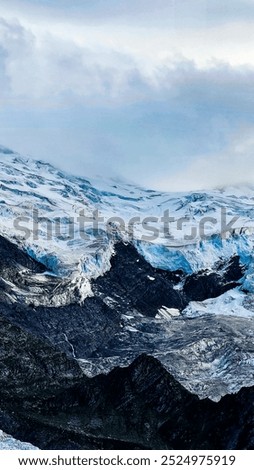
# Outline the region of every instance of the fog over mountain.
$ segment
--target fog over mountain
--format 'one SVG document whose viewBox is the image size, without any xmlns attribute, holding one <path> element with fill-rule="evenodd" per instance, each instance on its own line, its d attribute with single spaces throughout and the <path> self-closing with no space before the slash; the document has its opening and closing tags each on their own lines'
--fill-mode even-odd
<svg viewBox="0 0 254 470">
<path fill-rule="evenodd" d="M 68 171 L 78 174 L 120 176 L 156 189 L 171 190 L 198 189 L 252 181 L 253 167 L 253 97 L 254 61 L 253 57 L 254 35 L 252 24 L 254 13 L 253 2 L 236 0 L 231 2 L 198 0 L 122 1 L 70 1 L 0 0 L 0 142 L 22 153 L 48 161 Z"/>
</svg>

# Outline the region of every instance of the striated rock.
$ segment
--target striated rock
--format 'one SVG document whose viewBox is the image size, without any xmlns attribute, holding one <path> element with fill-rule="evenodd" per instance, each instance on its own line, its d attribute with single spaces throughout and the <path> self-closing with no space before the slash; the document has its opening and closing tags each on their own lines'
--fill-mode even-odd
<svg viewBox="0 0 254 470">
<path fill-rule="evenodd" d="M 205 330 L 206 337 L 199 338 L 200 328 L 195 328 L 201 320 L 184 319 L 185 330 L 177 329 L 177 318 L 172 325 L 166 317 L 169 308 L 181 309 L 188 303 L 190 295 L 195 300 L 199 294 L 215 296 L 217 290 L 226 289 L 242 277 L 243 269 L 236 257 L 229 264 L 218 266 L 212 281 L 206 271 L 185 278 L 182 272 L 171 273 L 151 267 L 137 252 L 133 246 L 119 243 L 116 247 L 110 270 L 92 283 L 94 295 L 80 304 L 78 294 L 75 302 L 57 307 L 40 305 L 44 290 L 44 267 L 6 240 L 0 238 L 0 300 L 0 429 L 18 439 L 44 449 L 205 449 L 222 449 L 253 448 L 254 442 L 253 430 L 254 413 L 253 408 L 254 388 L 242 389 L 238 394 L 223 397 L 219 403 L 200 399 L 185 388 L 165 369 L 159 360 L 146 354 L 140 354 L 142 350 L 155 355 L 167 353 L 167 335 L 161 333 L 175 329 L 175 351 L 170 354 L 176 365 L 176 377 L 181 371 L 179 358 L 183 361 L 185 346 L 187 355 L 193 354 L 190 364 L 195 365 L 195 356 L 200 360 L 209 356 L 212 364 L 219 346 L 211 338 L 211 327 Z M 106 359 L 110 360 L 109 374 L 101 374 L 89 379 L 82 371 L 86 369 L 83 363 L 95 364 Z M 63 290 L 68 288 L 70 281 L 52 278 L 47 284 L 47 292 L 53 296 L 57 284 L 63 282 Z M 38 302 L 37 306 L 19 296 L 22 289 L 29 296 L 32 288 Z M 129 322 L 130 315 L 138 320 L 134 328 Z M 164 317 L 157 319 L 157 313 L 162 309 Z M 224 330 L 229 334 L 228 327 L 225 322 Z M 227 358 L 232 354 L 227 346 Z M 223 336 L 219 325 L 221 345 Z M 143 329 L 138 332 L 138 321 Z M 186 372 L 184 384 L 188 385 Z M 118 367 L 127 361 L 126 367 Z M 185 364 L 186 368 L 188 364 L 186 355 Z M 189 338 L 187 333 L 193 330 Z"/>
<path fill-rule="evenodd" d="M 131 366 L 122 369 L 117 368 L 108 375 L 102 375 L 91 379 L 79 378 L 77 383 L 73 386 L 73 377 L 56 387 L 56 378 L 64 374 L 56 365 L 55 372 L 55 380 L 49 380 L 47 391 L 43 388 L 35 390 L 35 393 L 29 392 L 29 377 L 26 384 L 22 380 L 23 400 L 16 393 L 20 386 L 1 394 L 0 426 L 19 439 L 28 440 L 38 447 L 48 449 L 227 449 L 251 449 L 254 445 L 253 425 L 254 421 L 254 388 L 244 389 L 236 395 L 226 396 L 218 403 L 200 399 L 183 388 L 161 365 L 156 359 L 142 355 Z M 4 400 L 8 393 L 8 402 Z"/>
</svg>

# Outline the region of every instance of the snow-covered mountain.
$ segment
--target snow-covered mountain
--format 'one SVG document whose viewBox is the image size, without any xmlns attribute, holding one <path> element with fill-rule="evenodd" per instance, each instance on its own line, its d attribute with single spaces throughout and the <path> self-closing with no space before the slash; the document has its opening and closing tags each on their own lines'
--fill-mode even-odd
<svg viewBox="0 0 254 470">
<path fill-rule="evenodd" d="M 239 255 L 243 263 L 249 260 L 253 240 L 251 236 L 254 226 L 254 187 L 232 188 L 220 189 L 208 192 L 200 191 L 193 193 L 161 193 L 114 180 L 88 179 L 69 175 L 44 162 L 25 158 L 0 146 L 0 165 L 1 175 L 0 198 L 0 233 L 12 240 L 18 241 L 30 254 L 47 265 L 50 271 L 64 276 L 76 273 L 85 273 L 87 277 L 96 277 L 108 269 L 113 247 L 109 232 L 114 235 L 117 231 L 123 240 L 134 242 L 138 250 L 153 266 L 169 270 L 182 269 L 188 273 L 211 267 L 219 259 L 226 259 L 235 254 Z M 166 213 L 175 220 L 168 222 L 170 233 L 168 237 L 167 227 L 162 220 Z M 38 217 L 44 220 L 36 225 L 34 220 Z M 233 217 L 237 217 L 231 229 L 230 223 Z M 101 220 L 96 222 L 96 209 Z M 50 230 L 49 223 L 53 223 L 52 234 Z M 79 221 L 83 214 L 84 221 Z"/>
<path fill-rule="evenodd" d="M 242 386 L 254 384 L 254 350 L 252 346 L 254 335 L 254 264 L 253 259 L 254 187 L 225 188 L 189 193 L 169 193 L 147 190 L 132 184 L 116 180 L 90 179 L 69 175 L 44 162 L 32 160 L 2 147 L 0 151 L 0 234 L 23 250 L 43 266 L 36 271 L 20 264 L 20 273 L 27 282 L 2 273 L 5 301 L 10 304 L 20 302 L 38 313 L 42 307 L 52 321 L 57 308 L 76 319 L 76 304 L 89 313 L 90 326 L 69 326 L 67 316 L 48 332 L 45 320 L 38 328 L 39 333 L 77 360 L 83 371 L 90 376 L 110 371 L 117 366 L 129 365 L 140 353 L 149 353 L 155 357 L 187 388 L 202 397 L 208 396 L 217 401 L 225 393 L 238 391 Z M 36 325 L 31 317 L 27 318 L 26 328 L 36 332 Z M 103 334 L 101 347 L 95 337 L 96 327 Z M 145 304 L 138 303 L 138 297 L 145 297 Z M 25 311 L 23 318 L 15 319 L 20 324 L 25 322 Z M 153 304 L 153 311 L 148 314 L 149 304 Z M 130 279 L 134 277 L 138 281 L 135 286 Z M 129 269 L 129 279 L 124 277 Z"/>
</svg>

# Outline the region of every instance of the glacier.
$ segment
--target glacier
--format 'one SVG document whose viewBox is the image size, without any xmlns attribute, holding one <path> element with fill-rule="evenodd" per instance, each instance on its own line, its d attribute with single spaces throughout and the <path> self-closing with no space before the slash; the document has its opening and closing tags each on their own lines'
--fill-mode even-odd
<svg viewBox="0 0 254 470">
<path fill-rule="evenodd" d="M 0 188 L 0 234 L 20 245 L 30 255 L 47 266 L 49 272 L 62 277 L 79 276 L 83 271 L 86 279 L 98 277 L 110 268 L 110 261 L 114 248 L 114 233 L 109 233 L 108 221 L 117 216 L 123 220 L 126 230 L 117 234 L 123 239 L 132 241 L 140 253 L 152 266 L 171 271 L 182 270 L 188 274 L 204 269 L 208 269 L 221 259 L 228 259 L 235 255 L 239 255 L 242 263 L 251 267 L 244 283 L 250 290 L 252 283 L 252 255 L 254 240 L 253 232 L 254 222 L 254 187 L 226 188 L 207 192 L 183 193 L 162 193 L 115 180 L 87 179 L 69 175 L 44 162 L 23 157 L 8 149 L 0 147 L 0 158 L 1 181 Z M 158 236 L 153 242 L 143 240 L 145 229 L 140 222 L 133 226 L 133 233 L 128 234 L 128 221 L 137 215 L 143 220 L 148 217 L 157 217 Z M 203 238 L 197 234 L 193 240 L 186 240 L 190 232 L 190 227 L 198 227 L 203 215 L 217 219 L 210 236 Z M 226 208 L 229 216 L 236 215 L 238 218 L 234 227 L 234 233 L 222 238 L 220 231 L 221 215 L 220 208 Z M 160 226 L 160 220 L 166 209 L 177 221 L 170 226 L 171 238 L 167 238 Z M 96 231 L 93 225 L 95 209 L 104 221 Z M 82 233 L 78 220 L 81 211 L 85 212 L 86 226 Z M 60 220 L 60 231 L 52 234 L 46 228 Z M 41 220 L 36 234 L 34 223 L 36 216 Z M 177 225 L 178 219 L 187 220 L 181 226 L 181 231 Z M 30 231 L 30 236 L 26 236 L 25 229 Z M 90 292 L 87 284 L 86 290 L 88 296 Z M 73 233 L 69 236 L 70 225 Z M 18 226 L 14 226 L 15 219 Z"/>
<path fill-rule="evenodd" d="M 192 193 L 171 193 L 148 190 L 133 184 L 115 179 L 84 178 L 67 174 L 47 163 L 31 159 L 0 146 L 0 234 L 24 250 L 34 259 L 46 266 L 47 270 L 30 279 L 30 291 L 10 283 L 8 297 L 13 303 L 17 298 L 27 304 L 55 307 L 71 305 L 75 302 L 83 303 L 96 295 L 92 282 L 110 271 L 117 241 L 134 244 L 138 252 L 153 268 L 173 272 L 179 272 L 186 277 L 200 272 L 213 273 L 218 265 L 237 256 L 245 270 L 239 286 L 214 298 L 191 302 L 181 311 L 163 306 L 159 308 L 155 318 L 142 317 L 137 311 L 127 311 L 122 316 L 121 335 L 115 339 L 114 347 L 110 354 L 98 357 L 76 357 L 83 370 L 90 377 L 102 372 L 108 372 L 116 366 L 127 365 L 142 352 L 148 352 L 158 359 L 180 382 L 203 398 L 208 396 L 217 401 L 223 394 L 235 392 L 243 386 L 254 384 L 253 366 L 254 362 L 254 352 L 250 345 L 254 338 L 254 261 L 253 257 L 254 235 L 254 186 L 220 188 L 209 191 L 196 191 Z M 155 225 L 158 231 L 155 240 L 147 240 L 145 225 L 141 222 L 147 218 L 157 218 Z M 221 231 L 224 214 L 220 209 L 225 209 L 229 220 L 236 218 L 233 229 L 226 234 Z M 170 237 L 166 237 L 161 219 L 166 210 L 174 220 L 170 225 Z M 98 227 L 94 227 L 95 210 L 104 220 Z M 49 283 L 54 287 L 52 296 L 42 295 Z M 199 226 L 205 216 L 206 236 L 202 237 Z M 79 217 L 86 217 L 86 226 L 80 230 Z M 57 220 L 61 231 L 50 233 Z M 113 305 L 115 300 L 108 296 L 103 303 Z M 140 221 L 129 227 L 129 221 L 138 216 Z M 175 287 L 176 293 L 182 286 L 180 280 Z M 124 225 L 124 231 L 119 226 L 119 217 Z M 67 335 L 62 341 L 68 341 L 75 348 Z M 34 225 L 35 217 L 39 217 L 39 224 Z M 148 281 L 153 283 L 153 276 L 149 275 Z M 189 236 L 194 227 L 195 237 Z"/>
</svg>

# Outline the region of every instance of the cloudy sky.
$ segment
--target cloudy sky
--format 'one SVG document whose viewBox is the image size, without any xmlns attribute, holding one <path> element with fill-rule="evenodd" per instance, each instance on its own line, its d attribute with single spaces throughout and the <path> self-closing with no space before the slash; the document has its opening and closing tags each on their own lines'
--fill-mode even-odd
<svg viewBox="0 0 254 470">
<path fill-rule="evenodd" d="M 84 176 L 92 174 L 125 177 L 146 186 L 167 190 L 195 189 L 254 181 L 254 0 L 38 0 L 0 0 L 0 143 L 28 155 L 49 161 L 66 170 Z"/>
</svg>

